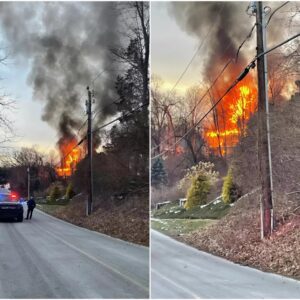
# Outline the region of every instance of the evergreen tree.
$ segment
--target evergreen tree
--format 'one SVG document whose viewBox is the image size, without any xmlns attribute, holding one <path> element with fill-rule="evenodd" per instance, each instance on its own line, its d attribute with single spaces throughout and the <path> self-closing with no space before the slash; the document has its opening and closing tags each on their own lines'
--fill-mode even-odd
<svg viewBox="0 0 300 300">
<path fill-rule="evenodd" d="M 55 185 L 52 190 L 50 196 L 50 200 L 51 202 L 55 202 L 61 195 L 61 192 L 58 186 L 56 185 Z"/>
<path fill-rule="evenodd" d="M 208 179 L 205 175 L 199 174 L 199 175 L 194 177 L 190 188 L 188 191 L 187 196 L 187 200 L 185 206 L 186 209 L 190 209 L 196 206 L 206 204 L 207 200 L 207 196 L 210 190 L 210 184 Z"/>
<path fill-rule="evenodd" d="M 222 196 L 223 202 L 229 204 L 235 202 L 240 196 L 241 195 L 239 190 L 237 186 L 233 181 L 233 176 L 232 169 L 230 168 L 224 181 L 222 191 Z"/>
<path fill-rule="evenodd" d="M 66 194 L 65 196 L 67 200 L 68 200 L 72 199 L 75 195 L 75 192 L 74 192 L 72 183 L 68 183 L 70 184 L 68 185 L 66 190 Z"/>
<path fill-rule="evenodd" d="M 154 162 L 151 169 L 151 183 L 153 187 L 159 188 L 162 186 L 167 184 L 167 174 L 164 167 L 163 162 L 161 158 L 157 158 Z"/>
</svg>

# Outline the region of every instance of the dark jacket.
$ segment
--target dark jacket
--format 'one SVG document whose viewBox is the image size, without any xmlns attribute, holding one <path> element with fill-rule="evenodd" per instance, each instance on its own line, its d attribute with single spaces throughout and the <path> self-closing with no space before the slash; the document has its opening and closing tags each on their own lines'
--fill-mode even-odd
<svg viewBox="0 0 300 300">
<path fill-rule="evenodd" d="M 36 205 L 35 200 L 34 199 L 30 199 L 27 203 L 28 209 L 34 209 Z"/>
</svg>

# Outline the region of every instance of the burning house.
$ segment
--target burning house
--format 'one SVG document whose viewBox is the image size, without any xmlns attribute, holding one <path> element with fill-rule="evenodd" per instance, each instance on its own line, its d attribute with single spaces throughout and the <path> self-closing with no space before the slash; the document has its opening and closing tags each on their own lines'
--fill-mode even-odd
<svg viewBox="0 0 300 300">
<path fill-rule="evenodd" d="M 202 68 L 201 73 L 202 80 L 209 86 L 214 82 L 201 105 L 197 107 L 199 111 L 198 118 L 218 101 L 221 96 L 240 74 L 256 54 L 255 29 L 251 33 L 251 38 L 245 39 L 249 34 L 249 30 L 255 22 L 255 17 L 247 16 L 245 12 L 248 3 L 240 2 L 204 2 L 200 4 L 196 2 L 179 2 L 170 4 L 170 11 L 179 26 L 188 34 L 198 39 L 202 46 L 198 61 Z M 256 70 L 251 70 L 244 79 L 237 84 L 222 100 L 201 124 L 201 128 L 197 129 L 198 134 L 203 138 L 211 151 L 225 157 L 246 133 L 248 121 L 257 109 L 257 93 Z M 271 44 L 278 41 L 278 32 L 284 35 L 284 28 L 272 20 L 273 24 L 268 30 L 268 40 Z M 174 153 L 182 153 L 185 145 L 183 140 L 179 146 L 179 150 L 173 150 Z M 248 42 L 240 50 L 240 46 L 243 41 Z M 274 63 L 274 58 L 269 56 L 270 64 Z M 286 85 L 289 79 L 285 78 Z M 223 75 L 219 77 L 221 71 Z M 206 35 L 209 30 L 209 36 Z"/>
<path fill-rule="evenodd" d="M 59 147 L 59 149 L 61 157 L 61 166 L 56 168 L 57 175 L 60 177 L 68 177 L 72 175 L 75 172 L 77 163 L 78 163 L 81 158 L 81 149 L 77 148 L 75 148 L 77 144 L 77 139 L 73 139 L 69 141 L 64 141 Z"/>
<path fill-rule="evenodd" d="M 116 106 L 108 105 L 116 100 L 115 80 L 117 73 L 111 57 L 111 49 L 118 48 L 121 42 L 120 26 L 120 17 L 115 3 L 110 2 L 104 3 L 82 3 L 78 2 L 60 3 L 35 3 L 35 9 L 32 8 L 32 3 L 26 2 L 21 3 L 3 2 L 0 6 L 0 26 L 3 35 L 9 42 L 8 46 L 17 58 L 26 62 L 30 61 L 30 71 L 26 82 L 32 87 L 34 98 L 44 104 L 42 119 L 57 131 L 58 139 L 57 146 L 62 164 L 57 169 L 58 176 L 70 176 L 74 171 L 78 162 L 82 156 L 82 152 L 79 148 L 73 149 L 78 142 L 76 134 L 84 121 L 82 113 L 84 102 L 84 93 L 87 85 L 93 83 L 96 96 L 94 108 L 99 112 L 93 121 L 95 125 L 116 113 Z M 95 83 L 96 74 L 105 69 L 105 73 L 101 78 L 100 84 Z M 24 33 L 16 35 L 20 27 Z"/>
</svg>

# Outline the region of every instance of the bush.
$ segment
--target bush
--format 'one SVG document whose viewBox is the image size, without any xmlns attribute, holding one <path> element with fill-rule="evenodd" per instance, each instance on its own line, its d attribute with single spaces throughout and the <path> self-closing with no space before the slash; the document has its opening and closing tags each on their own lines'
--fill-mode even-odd
<svg viewBox="0 0 300 300">
<path fill-rule="evenodd" d="M 233 181 L 233 178 L 232 169 L 229 169 L 229 170 L 226 177 L 225 178 L 222 189 L 222 198 L 224 203 L 229 204 L 235 202 L 240 196 L 241 195 L 239 190 L 237 186 Z"/>
<path fill-rule="evenodd" d="M 62 194 L 61 191 L 57 185 L 55 185 L 52 189 L 50 195 L 50 202 L 54 202 L 59 198 L 60 198 Z"/>
<path fill-rule="evenodd" d="M 65 200 L 69 200 L 72 199 L 75 195 L 75 194 L 72 183 L 68 183 L 70 184 L 67 186 L 65 198 L 67 199 Z"/>
<path fill-rule="evenodd" d="M 194 177 L 190 188 L 188 191 L 187 196 L 187 200 L 185 204 L 185 209 L 190 209 L 196 206 L 204 204 L 207 202 L 207 196 L 210 190 L 210 184 L 208 179 L 207 176 L 206 176 L 202 174 L 198 174 L 200 175 Z"/>
<path fill-rule="evenodd" d="M 209 162 L 202 162 L 200 161 L 199 163 L 186 170 L 186 173 L 184 177 L 179 181 L 178 185 L 178 189 L 182 191 L 186 192 L 191 185 L 193 181 L 194 178 L 200 175 L 202 175 L 206 177 L 210 184 L 213 184 L 218 181 L 219 173 L 215 171 L 214 170 L 215 167 L 213 163 Z"/>
</svg>

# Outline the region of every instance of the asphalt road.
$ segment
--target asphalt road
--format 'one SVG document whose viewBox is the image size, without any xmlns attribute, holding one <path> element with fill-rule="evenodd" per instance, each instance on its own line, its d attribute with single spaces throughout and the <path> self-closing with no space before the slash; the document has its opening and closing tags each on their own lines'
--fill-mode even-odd
<svg viewBox="0 0 300 300">
<path fill-rule="evenodd" d="M 149 274 L 148 259 L 148 248 L 135 245 L 69 224 L 35 210 L 32 220 L 26 220 L 22 223 L 12 222 L 0 222 L 0 298 L 147 298 L 149 294 L 148 281 Z"/>
<path fill-rule="evenodd" d="M 155 299 L 160 298 L 171 298 L 175 299 L 182 298 L 252 298 L 300 298 L 300 281 L 296 281 L 285 277 L 259 271 L 251 268 L 238 265 L 221 258 L 206 253 L 185 245 L 156 231 L 152 231 L 151 236 L 151 298 Z"/>
</svg>

